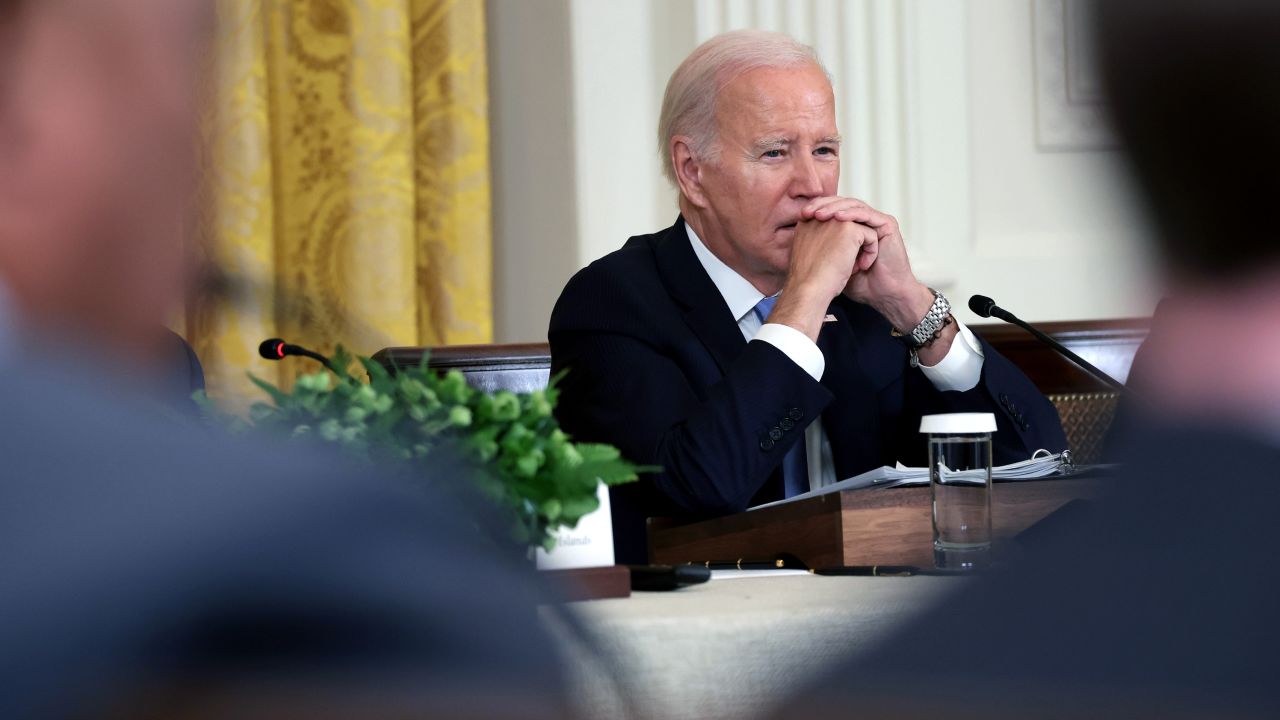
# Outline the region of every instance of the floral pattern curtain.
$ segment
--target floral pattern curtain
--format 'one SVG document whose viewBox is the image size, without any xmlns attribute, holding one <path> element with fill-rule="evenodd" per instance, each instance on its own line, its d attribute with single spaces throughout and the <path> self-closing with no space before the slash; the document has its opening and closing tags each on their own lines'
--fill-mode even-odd
<svg viewBox="0 0 1280 720">
<path fill-rule="evenodd" d="M 211 210 L 206 229 L 212 257 L 234 290 L 199 305 L 188 315 L 188 334 L 206 366 L 211 395 L 236 405 L 255 398 L 244 371 L 278 382 L 312 369 L 299 360 L 274 366 L 256 358 L 259 341 L 274 335 L 327 352 L 339 344 L 365 355 L 387 346 L 479 343 L 491 341 L 491 238 L 486 67 L 483 0 L 222 0 L 216 79 L 218 100 L 210 125 Z"/>
</svg>

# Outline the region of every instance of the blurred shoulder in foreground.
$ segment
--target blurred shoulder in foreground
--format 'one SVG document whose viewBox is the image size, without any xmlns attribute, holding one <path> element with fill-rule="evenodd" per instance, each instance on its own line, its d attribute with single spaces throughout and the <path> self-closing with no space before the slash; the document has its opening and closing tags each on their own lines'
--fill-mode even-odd
<svg viewBox="0 0 1280 720">
<path fill-rule="evenodd" d="M 1024 717 L 1275 717 L 1280 710 L 1280 694 L 1273 677 L 1275 647 L 1280 647 L 1280 619 L 1273 610 L 1280 580 L 1273 570 L 1273 531 L 1280 495 L 1275 469 L 1280 467 L 1280 442 L 1249 430 L 1186 424 L 1159 430 L 1149 428 L 1129 452 L 1142 459 L 1117 486 L 1109 500 L 1074 518 L 1070 532 L 1050 537 L 1032 551 L 1034 560 L 1006 573 L 973 580 L 912 625 L 800 695 L 784 708 L 788 717 L 919 717 L 940 715 L 959 718 Z"/>
<path fill-rule="evenodd" d="M 1280 5 L 1271 0 L 1102 0 L 1095 2 L 1101 67 L 1115 123 L 1155 227 L 1152 236 L 1164 270 L 1166 296 L 1135 374 L 1140 381 L 1128 410 L 1120 458 L 1127 461 L 1106 500 L 1059 528 L 1007 573 L 976 579 L 872 653 L 848 664 L 785 707 L 795 716 L 925 717 L 1280 717 L 1280 690 L 1273 672 L 1280 639 L 1274 548 L 1280 495 L 1280 247 L 1271 210 L 1280 187 L 1274 168 L 1280 160 Z"/>
<path fill-rule="evenodd" d="M 0 487 L 0 566 L 5 567 L 5 590 L 0 596 L 0 712 L 6 717 L 45 717 L 113 710 L 124 716 L 245 716 L 259 710 L 265 716 L 327 717 L 446 716 L 562 717 L 562 685 L 549 643 L 537 630 L 535 591 L 517 569 L 477 547 L 475 529 L 451 506 L 361 468 L 350 468 L 323 450 L 286 452 L 251 440 L 227 438 L 156 414 L 150 406 L 117 393 L 110 378 L 93 370 L 47 362 L 27 367 L 10 355 L 0 375 L 0 451 L 5 478 Z M 445 464 L 436 470 L 440 479 L 463 473 Z"/>
</svg>

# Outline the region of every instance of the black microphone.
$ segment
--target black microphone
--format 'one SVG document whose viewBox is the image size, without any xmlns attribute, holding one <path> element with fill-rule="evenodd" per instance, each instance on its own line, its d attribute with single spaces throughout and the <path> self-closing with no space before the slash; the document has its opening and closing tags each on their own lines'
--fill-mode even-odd
<svg viewBox="0 0 1280 720">
<path fill-rule="evenodd" d="M 272 338 L 262 342 L 259 347 L 259 355 L 267 360 L 278 361 L 289 356 L 306 357 L 321 363 L 330 370 L 337 373 L 330 360 L 325 356 L 301 346 L 287 343 L 281 338 Z"/>
<path fill-rule="evenodd" d="M 1048 335 L 1004 309 L 998 306 L 993 299 L 980 295 L 973 295 L 969 301 L 968 306 L 971 311 L 983 318 L 995 317 L 1023 329 L 1107 385 L 1122 393 L 1128 392 L 1126 386 L 1084 359 Z"/>
</svg>

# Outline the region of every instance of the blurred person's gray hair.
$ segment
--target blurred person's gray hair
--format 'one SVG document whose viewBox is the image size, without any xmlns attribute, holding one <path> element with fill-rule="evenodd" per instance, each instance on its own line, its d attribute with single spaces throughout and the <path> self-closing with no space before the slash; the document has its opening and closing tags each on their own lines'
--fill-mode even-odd
<svg viewBox="0 0 1280 720">
<path fill-rule="evenodd" d="M 679 66 L 668 81 L 658 125 L 658 146 L 664 173 L 670 182 L 676 185 L 676 175 L 670 155 L 670 140 L 677 136 L 689 137 L 692 152 L 703 161 L 715 162 L 720 151 L 716 121 L 716 103 L 721 90 L 739 76 L 757 69 L 768 68 L 790 68 L 814 64 L 830 77 L 814 49 L 783 33 L 752 30 L 737 30 L 717 35 L 697 47 Z"/>
</svg>

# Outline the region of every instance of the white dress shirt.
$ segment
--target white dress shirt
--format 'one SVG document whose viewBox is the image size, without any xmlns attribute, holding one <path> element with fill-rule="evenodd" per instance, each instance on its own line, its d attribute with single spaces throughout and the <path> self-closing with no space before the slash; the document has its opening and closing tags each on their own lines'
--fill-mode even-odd
<svg viewBox="0 0 1280 720">
<path fill-rule="evenodd" d="M 821 380 L 826 368 L 826 359 L 816 343 L 803 333 L 789 326 L 773 323 L 763 324 L 753 311 L 755 306 L 766 297 L 748 281 L 713 254 L 705 245 L 687 222 L 685 226 L 696 256 L 724 299 L 746 341 L 762 341 L 773 345 L 816 380 Z M 935 366 L 920 364 L 920 368 L 937 389 L 945 391 L 966 391 L 975 387 L 980 380 L 984 359 L 982 347 L 969 329 L 957 320 L 958 334 L 946 356 Z M 810 488 L 815 489 L 837 482 L 830 444 L 819 417 L 805 429 L 805 444 Z"/>
</svg>

